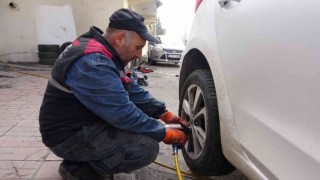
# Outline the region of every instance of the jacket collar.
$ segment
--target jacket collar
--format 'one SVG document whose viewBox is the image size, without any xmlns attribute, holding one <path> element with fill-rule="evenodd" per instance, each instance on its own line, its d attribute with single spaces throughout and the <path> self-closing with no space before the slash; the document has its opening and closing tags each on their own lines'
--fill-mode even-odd
<svg viewBox="0 0 320 180">
<path fill-rule="evenodd" d="M 91 26 L 89 32 L 92 37 L 102 44 L 111 52 L 113 56 L 112 60 L 113 60 L 118 69 L 124 71 L 124 67 L 125 67 L 123 62 L 116 51 L 115 50 L 107 40 L 102 36 L 103 32 L 103 31 L 98 28 L 94 26 Z"/>
</svg>

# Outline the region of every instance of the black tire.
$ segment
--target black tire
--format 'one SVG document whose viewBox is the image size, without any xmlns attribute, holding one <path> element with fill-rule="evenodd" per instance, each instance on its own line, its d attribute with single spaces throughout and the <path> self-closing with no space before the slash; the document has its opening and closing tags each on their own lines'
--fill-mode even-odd
<svg viewBox="0 0 320 180">
<path fill-rule="evenodd" d="M 56 59 L 39 59 L 39 64 L 46 65 L 54 65 L 54 64 L 56 61 Z"/>
<path fill-rule="evenodd" d="M 218 107 L 214 82 L 210 71 L 202 69 L 201 70 L 197 70 L 190 74 L 184 84 L 180 98 L 179 113 L 182 118 L 187 120 L 191 124 L 192 132 L 187 143 L 182 149 L 184 159 L 191 170 L 198 175 L 207 176 L 217 176 L 230 173 L 235 169 L 227 160 L 224 156 L 222 151 L 221 142 Z M 199 111 L 204 108 L 207 111 Z M 194 106 L 193 102 L 197 102 L 198 103 Z M 195 96 L 196 91 L 199 96 Z M 193 100 L 197 97 L 197 101 Z"/>
<path fill-rule="evenodd" d="M 66 48 L 66 47 L 70 45 L 71 44 L 73 43 L 71 42 L 67 42 L 63 43 L 60 47 L 59 52 L 59 56 Z"/>
<path fill-rule="evenodd" d="M 38 44 L 38 51 L 41 52 L 59 52 L 59 45 L 55 44 Z"/>
<path fill-rule="evenodd" d="M 150 64 L 152 65 L 156 65 L 157 63 L 155 60 L 151 59 L 150 60 Z"/>
<path fill-rule="evenodd" d="M 58 56 L 58 52 L 40 52 L 38 53 L 39 59 L 56 59 Z"/>
<path fill-rule="evenodd" d="M 150 56 L 148 56 L 148 61 L 150 65 L 156 65 L 156 60 L 155 62 L 152 58 L 152 50 L 150 53 Z"/>
</svg>

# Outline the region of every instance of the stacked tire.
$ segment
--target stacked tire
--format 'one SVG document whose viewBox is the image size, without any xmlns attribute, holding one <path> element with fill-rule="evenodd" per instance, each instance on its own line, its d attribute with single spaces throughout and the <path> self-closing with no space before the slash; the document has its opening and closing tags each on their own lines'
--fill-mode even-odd
<svg viewBox="0 0 320 180">
<path fill-rule="evenodd" d="M 73 43 L 69 41 L 64 43 L 60 46 L 59 55 L 68 47 L 68 46 L 72 44 Z"/>
<path fill-rule="evenodd" d="M 39 63 L 45 65 L 53 65 L 58 57 L 59 55 L 60 46 L 56 44 L 38 44 L 38 51 Z"/>
</svg>

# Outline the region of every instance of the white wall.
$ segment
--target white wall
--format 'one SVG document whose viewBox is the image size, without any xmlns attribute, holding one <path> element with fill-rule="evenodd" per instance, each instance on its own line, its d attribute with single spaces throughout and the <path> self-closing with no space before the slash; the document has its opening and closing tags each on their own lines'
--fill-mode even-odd
<svg viewBox="0 0 320 180">
<path fill-rule="evenodd" d="M 12 0 L 0 0 L 0 60 L 15 62 L 37 62 L 38 60 L 37 51 L 38 53 L 37 45 L 41 43 L 57 44 L 61 44 L 66 41 L 69 41 L 87 31 L 92 24 L 104 30 L 105 30 L 108 25 L 109 21 L 108 19 L 114 11 L 124 6 L 125 2 L 122 0 L 13 0 L 17 5 L 17 8 L 11 8 L 9 4 Z"/>
<path fill-rule="evenodd" d="M 37 5 L 35 11 L 36 9 L 36 22 L 38 42 L 40 44 L 62 44 L 67 41 L 73 41 L 77 37 L 74 19 L 73 16 L 72 9 L 70 5 L 59 6 L 47 5 Z"/>
</svg>

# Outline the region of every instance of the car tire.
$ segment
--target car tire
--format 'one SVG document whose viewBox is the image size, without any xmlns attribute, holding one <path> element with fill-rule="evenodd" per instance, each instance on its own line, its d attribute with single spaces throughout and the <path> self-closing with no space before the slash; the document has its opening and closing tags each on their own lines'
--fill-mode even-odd
<svg viewBox="0 0 320 180">
<path fill-rule="evenodd" d="M 56 59 L 58 56 L 58 52 L 39 52 L 38 55 L 39 59 Z"/>
<path fill-rule="evenodd" d="M 196 174 L 206 176 L 217 176 L 231 173 L 235 169 L 227 160 L 224 156 L 222 151 L 219 120 L 218 107 L 214 82 L 210 71 L 202 69 L 195 71 L 189 75 L 185 82 L 180 96 L 179 113 L 181 117 L 189 122 L 192 130 L 188 141 L 182 149 L 184 159 L 191 170 Z M 193 105 L 195 101 L 197 105 Z"/>
<path fill-rule="evenodd" d="M 59 45 L 55 44 L 38 44 L 38 51 L 41 52 L 59 52 Z"/>
<path fill-rule="evenodd" d="M 155 60 L 151 59 L 150 60 L 150 64 L 152 65 L 156 65 L 157 63 Z"/>
<path fill-rule="evenodd" d="M 151 61 L 151 57 L 149 51 L 148 53 L 148 61 L 149 65 Z"/>
<path fill-rule="evenodd" d="M 71 44 L 73 43 L 71 42 L 67 42 L 63 43 L 60 47 L 59 52 L 59 56 L 66 48 L 66 47 L 70 45 Z"/>
<path fill-rule="evenodd" d="M 153 58 L 152 54 L 152 51 L 148 53 L 151 55 L 148 55 L 148 61 L 150 65 L 156 65 L 156 63 L 153 59 L 152 56 Z"/>
</svg>

